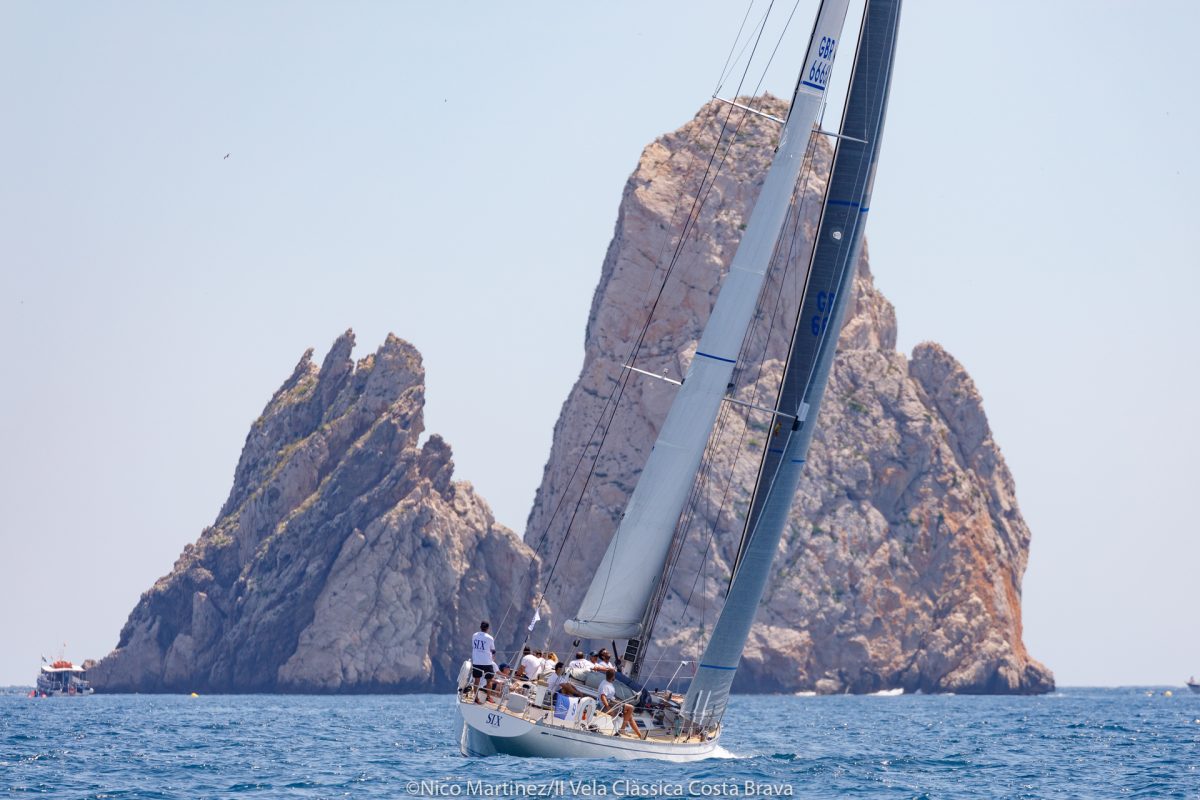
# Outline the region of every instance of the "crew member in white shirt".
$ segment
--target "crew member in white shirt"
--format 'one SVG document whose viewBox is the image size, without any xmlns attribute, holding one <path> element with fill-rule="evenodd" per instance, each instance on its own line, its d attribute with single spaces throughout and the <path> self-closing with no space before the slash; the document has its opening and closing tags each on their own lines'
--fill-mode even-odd
<svg viewBox="0 0 1200 800">
<path fill-rule="evenodd" d="M 605 672 L 611 670 L 615 670 L 615 665 L 611 660 L 608 651 L 602 647 L 598 652 L 597 659 L 594 663 L 592 669 L 596 671 Z"/>
<path fill-rule="evenodd" d="M 611 668 L 606 671 L 604 680 L 598 686 L 598 696 L 603 712 L 611 716 L 616 716 L 619 707 L 622 718 L 622 726 L 613 734 L 619 736 L 629 726 L 636 737 L 643 738 L 639 727 L 633 717 L 633 709 L 630 703 L 618 704 L 615 699 L 615 688 L 613 682 L 616 676 L 616 670 Z"/>
<path fill-rule="evenodd" d="M 605 679 L 600 682 L 598 689 L 598 694 L 603 710 L 608 711 L 615 703 L 615 687 L 612 681 L 615 679 L 615 671 L 611 670 L 607 670 L 605 674 Z"/>
<path fill-rule="evenodd" d="M 548 697 L 550 698 L 550 705 L 553 706 L 554 702 L 554 694 L 559 693 L 566 695 L 579 697 L 583 695 L 570 681 L 565 673 L 565 665 L 561 662 L 557 662 L 553 670 L 547 678 Z"/>
<path fill-rule="evenodd" d="M 486 621 L 481 621 L 480 630 L 472 636 L 472 682 L 476 688 L 476 703 L 482 703 L 478 689 L 481 680 L 491 681 L 495 674 L 494 657 L 495 652 L 494 639 L 488 632 L 490 624 Z"/>
<path fill-rule="evenodd" d="M 583 651 L 577 651 L 575 655 L 575 659 L 568 664 L 567 668 L 571 670 L 580 669 L 590 671 L 593 667 L 593 663 L 586 658 Z"/>
<path fill-rule="evenodd" d="M 542 660 L 536 655 L 532 653 L 529 647 L 525 647 L 523 653 L 517 677 L 519 678 L 523 677 L 530 681 L 536 681 L 541 671 L 542 665 Z"/>
</svg>

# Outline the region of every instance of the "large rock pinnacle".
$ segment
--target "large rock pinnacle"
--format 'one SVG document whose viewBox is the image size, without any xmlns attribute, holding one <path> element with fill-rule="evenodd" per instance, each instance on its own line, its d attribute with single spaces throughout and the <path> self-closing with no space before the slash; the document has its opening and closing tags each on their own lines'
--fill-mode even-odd
<svg viewBox="0 0 1200 800">
<path fill-rule="evenodd" d="M 351 357 L 355 337 L 349 330 L 336 340 L 318 369 L 309 350 L 270 401 L 248 434 L 230 495 L 214 525 L 181 555 L 171 572 L 145 593 L 122 631 L 117 649 L 91 671 L 96 686 L 109 691 L 320 691 L 423 690 L 444 687 L 455 677 L 472 630 L 495 609 L 504 610 L 511 592 L 527 595 L 538 564 L 514 534 L 498 524 L 467 482 L 454 482 L 450 446 L 433 434 L 423 443 L 424 370 L 416 348 L 394 336 L 356 364 Z"/>
<path fill-rule="evenodd" d="M 735 687 L 744 691 L 871 691 L 902 686 L 906 691 L 1039 692 L 1053 688 L 1051 672 L 1028 656 L 1021 640 L 1020 584 L 1028 553 L 1029 532 L 1018 510 L 1012 478 L 991 435 L 978 392 L 961 366 L 936 344 L 922 344 L 909 359 L 896 351 L 896 316 L 890 303 L 876 290 L 864 252 L 809 461 Z M 569 514 L 579 499 L 583 480 L 570 476 L 646 319 L 646 299 L 661 282 L 665 260 L 675 249 L 682 200 L 695 195 L 729 107 L 712 103 L 688 124 L 648 146 L 628 183 L 592 305 L 583 368 L 556 424 L 554 444 L 527 528 L 526 541 L 544 554 L 558 550 Z M 768 424 L 764 418 L 730 409 L 710 443 L 708 480 L 702 483 L 673 582 L 655 630 L 656 646 L 649 660 L 673 665 L 682 657 L 697 657 L 722 601 Z M 752 115 L 743 124 L 651 319 L 638 367 L 677 378 L 684 373 L 765 172 L 778 130 L 773 124 Z M 670 383 L 638 378 L 627 389 L 583 498 L 548 598 L 559 622 L 574 612 L 613 533 L 674 393 Z M 769 331 L 774 309 L 794 307 L 832 154 L 825 140 L 817 139 L 764 296 L 779 303 L 764 305 L 744 350 L 765 367 L 736 375 L 738 397 L 762 406 L 772 404 L 786 351 L 786 336 Z M 786 105 L 770 97 L 745 101 L 783 115 Z"/>
</svg>

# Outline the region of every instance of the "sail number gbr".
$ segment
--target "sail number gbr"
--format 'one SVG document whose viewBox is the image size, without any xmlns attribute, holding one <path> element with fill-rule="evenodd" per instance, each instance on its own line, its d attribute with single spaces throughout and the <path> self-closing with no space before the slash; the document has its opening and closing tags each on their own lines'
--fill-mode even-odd
<svg viewBox="0 0 1200 800">
<path fill-rule="evenodd" d="M 810 86 L 822 89 L 826 88 L 828 80 L 832 67 L 832 59 L 836 44 L 836 39 L 826 36 L 821 39 L 817 49 L 817 58 L 813 60 L 807 72 L 805 83 Z"/>
<path fill-rule="evenodd" d="M 822 291 L 817 293 L 816 302 L 818 313 L 811 318 L 810 329 L 813 336 L 821 336 L 826 331 L 833 308 L 836 293 Z"/>
</svg>

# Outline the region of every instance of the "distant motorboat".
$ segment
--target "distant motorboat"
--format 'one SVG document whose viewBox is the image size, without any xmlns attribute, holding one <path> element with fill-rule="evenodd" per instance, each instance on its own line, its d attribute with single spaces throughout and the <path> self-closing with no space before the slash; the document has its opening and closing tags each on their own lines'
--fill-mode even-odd
<svg viewBox="0 0 1200 800">
<path fill-rule="evenodd" d="M 58 660 L 50 664 L 43 664 L 39 673 L 34 693 L 43 697 L 52 696 L 73 696 L 94 694 L 94 690 L 86 678 L 86 670 L 82 667 L 65 660 Z"/>
<path fill-rule="evenodd" d="M 1197 683 L 1194 678 L 1189 678 L 1186 684 L 1191 691 L 1195 693 L 1200 693 L 1200 683 Z"/>
</svg>

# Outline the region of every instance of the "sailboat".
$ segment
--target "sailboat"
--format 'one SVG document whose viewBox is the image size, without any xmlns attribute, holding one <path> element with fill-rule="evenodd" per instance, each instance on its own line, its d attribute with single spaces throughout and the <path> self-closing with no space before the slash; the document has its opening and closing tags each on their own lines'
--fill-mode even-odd
<svg viewBox="0 0 1200 800">
<path fill-rule="evenodd" d="M 468 756 L 508 755 L 538 757 L 698 760 L 716 755 L 731 687 L 789 513 L 812 438 L 860 254 L 892 74 L 901 0 L 866 0 L 839 132 L 813 130 L 824 109 L 829 81 L 850 0 L 821 1 L 790 107 L 764 182 L 696 350 L 614 534 L 577 613 L 563 624 L 566 634 L 583 640 L 626 641 L 619 677 L 611 686 L 613 714 L 601 713 L 603 672 L 579 670 L 570 673 L 571 695 L 553 695 L 543 683 L 508 681 L 494 692 L 476 684 L 469 661 L 462 666 L 457 703 L 461 752 Z M 812 255 L 807 267 L 778 396 L 774 406 L 757 410 L 772 416 L 770 446 L 765 447 L 726 598 L 686 692 L 651 692 L 637 681 L 666 588 L 673 553 L 681 544 L 679 523 L 722 404 L 728 402 L 743 340 L 754 315 L 812 136 L 835 135 L 835 152 Z"/>
</svg>

